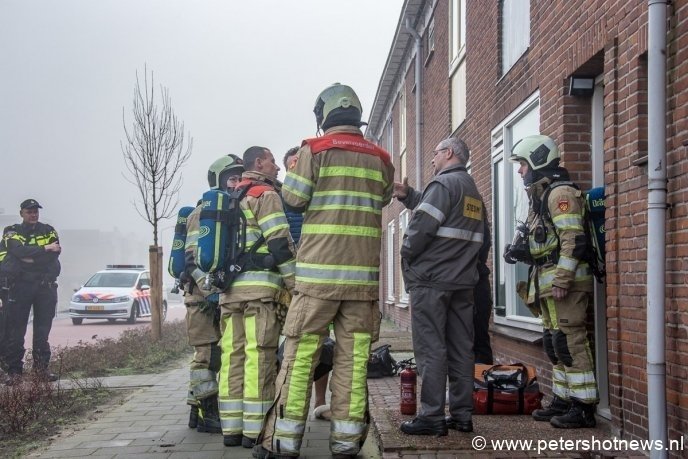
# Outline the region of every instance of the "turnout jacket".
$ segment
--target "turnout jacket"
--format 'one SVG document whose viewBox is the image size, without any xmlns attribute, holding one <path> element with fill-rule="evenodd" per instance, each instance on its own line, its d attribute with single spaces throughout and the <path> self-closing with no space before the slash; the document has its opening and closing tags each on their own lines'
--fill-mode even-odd
<svg viewBox="0 0 688 459">
<path fill-rule="evenodd" d="M 409 188 L 409 194 L 402 202 L 409 208 L 414 203 L 418 203 L 406 230 L 400 252 L 402 259 L 402 270 L 407 291 L 416 286 L 430 287 L 442 290 L 457 290 L 473 288 L 478 280 L 477 261 L 484 239 L 484 204 L 472 178 L 463 166 L 450 166 L 439 172 L 421 194 Z"/>
<path fill-rule="evenodd" d="M 2 262 L 0 269 L 0 274 L 20 280 L 36 280 L 52 282 L 60 275 L 61 267 L 58 259 L 59 253 L 45 251 L 44 246 L 59 241 L 58 232 L 50 225 L 38 222 L 32 227 L 23 223 L 11 225 L 5 228 L 3 234 L 3 240 L 5 255 L 0 252 L 0 258 Z"/>
<path fill-rule="evenodd" d="M 291 211 L 305 211 L 296 265 L 296 290 L 317 298 L 329 300 L 377 300 L 379 296 L 379 272 L 381 241 L 382 208 L 391 200 L 394 171 L 388 152 L 365 140 L 360 129 L 352 126 L 337 126 L 327 130 L 321 138 L 304 140 L 299 152 L 299 158 L 294 169 L 288 172 L 282 190 L 285 206 Z"/>
<path fill-rule="evenodd" d="M 572 291 L 593 292 L 593 276 L 589 265 L 584 259 L 586 248 L 584 227 L 585 198 L 582 191 L 568 185 L 559 185 L 552 188 L 546 203 L 542 203 L 545 192 L 553 183 L 549 178 L 543 178 L 530 186 L 527 190 L 530 202 L 529 213 L 526 223 L 529 229 L 528 242 L 531 256 L 535 261 L 535 265 L 531 271 L 531 276 L 537 276 L 540 298 L 552 297 L 552 285 Z M 545 226 L 546 236 L 544 242 L 539 243 L 534 239 L 537 226 Z M 529 284 L 528 304 L 535 302 L 535 279 L 531 277 Z M 548 207 L 550 218 L 540 215 L 540 211 L 544 206 Z"/>
<path fill-rule="evenodd" d="M 262 174 L 254 171 L 247 171 L 242 174 L 242 182 L 239 186 L 248 181 L 256 183 L 241 200 L 240 205 L 247 222 L 246 235 L 246 251 L 250 250 L 259 240 L 262 234 L 264 240 L 256 250 L 256 255 L 271 255 L 277 266 L 273 269 L 250 269 L 240 273 L 232 283 L 229 290 L 220 295 L 220 304 L 266 299 L 278 300 L 282 287 L 292 291 L 294 287 L 295 248 L 289 232 L 289 225 L 285 215 L 281 198 L 272 181 Z"/>
</svg>

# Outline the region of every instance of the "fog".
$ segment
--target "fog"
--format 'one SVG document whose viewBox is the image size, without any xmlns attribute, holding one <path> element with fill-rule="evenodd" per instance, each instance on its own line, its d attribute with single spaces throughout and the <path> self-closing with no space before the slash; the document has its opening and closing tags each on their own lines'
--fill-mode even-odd
<svg viewBox="0 0 688 459">
<path fill-rule="evenodd" d="M 207 185 L 206 172 L 210 162 L 227 153 L 241 154 L 249 145 L 268 146 L 279 160 L 288 148 L 315 134 L 313 107 L 317 93 L 336 80 L 354 87 L 362 101 L 365 119 L 372 104 L 402 7 L 402 0 L 181 1 L 177 0 L 45 0 L 41 1 L 3 0 L 0 4 L 0 174 L 0 224 L 19 222 L 19 202 L 30 197 L 41 202 L 41 221 L 53 224 L 63 238 L 63 283 L 72 284 L 107 263 L 146 263 L 146 246 L 152 242 L 152 229 L 133 208 L 139 191 L 124 178 L 125 168 L 119 143 L 124 139 L 123 116 L 130 121 L 136 74 L 143 75 L 144 64 L 154 72 L 155 84 L 168 87 L 174 111 L 193 138 L 193 154 L 184 168 L 178 206 L 194 204 Z M 173 220 L 162 221 L 160 239 L 165 248 L 171 243 Z"/>
</svg>

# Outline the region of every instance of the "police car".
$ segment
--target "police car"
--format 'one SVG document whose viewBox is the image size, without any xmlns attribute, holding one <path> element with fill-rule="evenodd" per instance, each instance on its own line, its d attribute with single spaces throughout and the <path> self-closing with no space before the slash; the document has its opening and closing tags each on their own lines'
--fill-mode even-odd
<svg viewBox="0 0 688 459">
<path fill-rule="evenodd" d="M 81 325 L 84 319 L 106 319 L 112 323 L 119 319 L 124 319 L 131 324 L 136 323 L 138 317 L 151 317 L 150 287 L 151 283 L 149 271 L 145 269 L 143 265 L 107 265 L 106 269 L 95 273 L 72 297 L 70 302 L 69 315 L 74 325 Z M 162 308 L 163 321 L 167 312 L 167 300 L 164 296 Z"/>
</svg>

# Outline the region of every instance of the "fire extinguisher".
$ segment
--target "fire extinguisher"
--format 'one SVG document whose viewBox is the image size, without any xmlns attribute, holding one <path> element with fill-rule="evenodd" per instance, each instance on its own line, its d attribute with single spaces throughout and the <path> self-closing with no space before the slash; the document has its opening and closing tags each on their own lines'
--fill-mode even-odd
<svg viewBox="0 0 688 459">
<path fill-rule="evenodd" d="M 400 366 L 403 366 L 403 370 L 400 373 L 400 413 L 406 415 L 415 415 L 417 410 L 416 391 L 416 386 L 417 376 L 412 357 L 411 359 L 399 362 Z"/>
</svg>

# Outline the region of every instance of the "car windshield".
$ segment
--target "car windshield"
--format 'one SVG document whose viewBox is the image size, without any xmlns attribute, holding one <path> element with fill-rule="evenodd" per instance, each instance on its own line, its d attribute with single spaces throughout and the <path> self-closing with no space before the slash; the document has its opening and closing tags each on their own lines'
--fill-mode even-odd
<svg viewBox="0 0 688 459">
<path fill-rule="evenodd" d="M 87 287 L 133 287 L 136 282 L 138 275 L 137 273 L 125 273 L 108 272 L 104 273 L 97 273 L 89 279 L 84 286 Z"/>
</svg>

